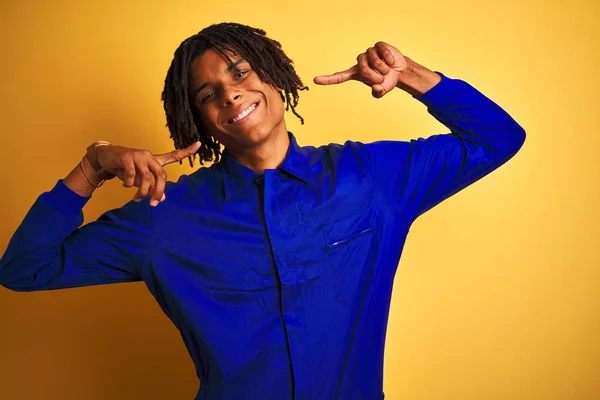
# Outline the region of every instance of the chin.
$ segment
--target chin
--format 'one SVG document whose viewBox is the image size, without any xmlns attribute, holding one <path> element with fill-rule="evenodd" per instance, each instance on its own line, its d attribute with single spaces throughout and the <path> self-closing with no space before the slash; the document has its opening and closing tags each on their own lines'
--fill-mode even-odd
<svg viewBox="0 0 600 400">
<path fill-rule="evenodd" d="M 238 138 L 248 146 L 256 146 L 264 143 L 270 139 L 272 131 L 267 130 L 258 128 L 259 129 L 254 129 L 247 133 L 243 134 L 243 136 Z"/>
<path fill-rule="evenodd" d="M 258 146 L 269 140 L 270 132 L 263 128 L 257 127 L 248 131 L 233 132 L 229 132 L 219 135 L 216 139 L 227 148 L 243 151 L 249 148 Z"/>
</svg>

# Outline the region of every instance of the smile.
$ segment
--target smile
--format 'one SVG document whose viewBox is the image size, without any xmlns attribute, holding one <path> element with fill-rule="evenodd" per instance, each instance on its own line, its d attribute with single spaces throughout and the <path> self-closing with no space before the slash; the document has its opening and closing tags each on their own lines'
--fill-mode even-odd
<svg viewBox="0 0 600 400">
<path fill-rule="evenodd" d="M 257 107 L 259 103 L 260 102 L 256 102 L 251 105 L 244 110 L 236 116 L 232 118 L 227 122 L 230 124 L 239 124 L 247 120 L 252 115 L 254 111 Z"/>
</svg>

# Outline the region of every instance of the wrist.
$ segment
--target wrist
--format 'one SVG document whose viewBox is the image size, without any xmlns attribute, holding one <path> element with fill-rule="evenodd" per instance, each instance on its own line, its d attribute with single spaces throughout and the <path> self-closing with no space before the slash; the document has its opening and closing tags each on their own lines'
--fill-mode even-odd
<svg viewBox="0 0 600 400">
<path fill-rule="evenodd" d="M 96 143 L 92 144 L 86 148 L 86 154 L 84 158 L 86 158 L 88 162 L 94 170 L 94 173 L 102 168 L 99 163 L 98 160 L 98 156 L 96 148 L 97 148 Z"/>
<path fill-rule="evenodd" d="M 407 68 L 402 72 L 400 77 L 396 86 L 414 96 L 422 95 L 439 83 L 442 79 L 440 75 L 417 63 L 406 57 L 405 57 L 408 63 Z"/>
<path fill-rule="evenodd" d="M 93 164 L 90 160 L 86 154 L 80 161 L 79 166 L 87 182 L 91 186 L 95 189 L 101 186 L 105 179 L 97 175 L 95 168 Z"/>
<path fill-rule="evenodd" d="M 94 171 L 95 176 L 102 181 L 112 179 L 116 175 L 104 169 L 100 163 L 98 157 L 98 147 L 110 146 L 110 143 L 106 141 L 98 141 L 87 147 L 86 155 L 84 157 L 88 162 L 91 167 Z"/>
</svg>

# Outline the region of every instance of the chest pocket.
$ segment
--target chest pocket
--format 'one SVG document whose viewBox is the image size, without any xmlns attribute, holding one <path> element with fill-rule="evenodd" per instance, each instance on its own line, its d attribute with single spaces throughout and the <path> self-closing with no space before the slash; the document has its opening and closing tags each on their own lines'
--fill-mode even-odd
<svg viewBox="0 0 600 400">
<path fill-rule="evenodd" d="M 377 222 L 375 210 L 368 210 L 345 218 L 334 223 L 323 226 L 322 231 L 327 251 L 327 260 L 331 281 L 333 294 L 337 300 L 344 304 L 352 305 L 360 288 L 360 284 L 365 270 L 375 258 Z"/>
</svg>

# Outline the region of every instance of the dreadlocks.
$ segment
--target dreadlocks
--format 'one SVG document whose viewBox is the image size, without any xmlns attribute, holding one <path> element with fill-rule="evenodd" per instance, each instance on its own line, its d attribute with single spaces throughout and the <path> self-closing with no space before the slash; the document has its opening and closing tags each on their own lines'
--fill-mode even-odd
<svg viewBox="0 0 600 400">
<path fill-rule="evenodd" d="M 286 103 L 286 111 L 290 108 L 303 124 L 305 120 L 295 111 L 299 98 L 298 90 L 307 90 L 293 67 L 293 62 L 283 51 L 279 42 L 266 37 L 266 31 L 235 23 L 222 23 L 212 25 L 183 41 L 174 53 L 174 58 L 167 73 L 162 97 L 168 127 L 176 149 L 186 148 L 200 139 L 201 145 L 198 151 L 201 165 L 206 161 L 219 161 L 221 153 L 220 143 L 208 134 L 188 95 L 188 74 L 191 63 L 207 50 L 214 49 L 224 56 L 231 65 L 232 61 L 225 51 L 234 53 L 245 59 L 262 81 L 282 90 L 280 93 L 282 101 Z M 188 158 L 191 167 L 195 156 Z"/>
</svg>

